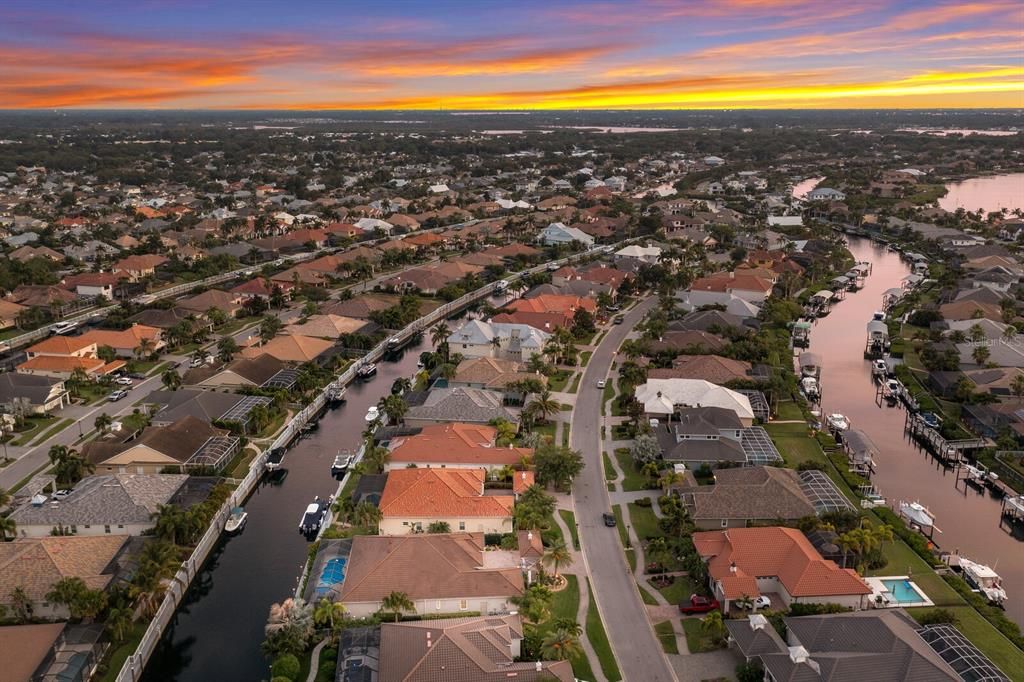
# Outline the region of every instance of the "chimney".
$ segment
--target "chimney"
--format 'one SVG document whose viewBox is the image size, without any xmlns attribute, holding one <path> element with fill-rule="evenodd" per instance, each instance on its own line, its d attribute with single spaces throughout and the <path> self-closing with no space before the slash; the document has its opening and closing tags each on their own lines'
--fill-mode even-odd
<svg viewBox="0 0 1024 682">
<path fill-rule="evenodd" d="M 789 648 L 789 656 L 792 662 L 798 664 L 808 662 L 810 657 L 806 649 L 802 646 L 793 646 Z"/>
</svg>

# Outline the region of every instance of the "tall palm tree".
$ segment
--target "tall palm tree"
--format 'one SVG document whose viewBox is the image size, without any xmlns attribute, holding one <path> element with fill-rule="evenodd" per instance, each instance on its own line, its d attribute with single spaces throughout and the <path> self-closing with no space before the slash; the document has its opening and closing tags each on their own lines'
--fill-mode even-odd
<svg viewBox="0 0 1024 682">
<path fill-rule="evenodd" d="M 151 514 L 151 519 L 155 522 L 154 531 L 157 536 L 175 545 L 179 544 L 185 534 L 188 521 L 183 510 L 178 506 L 171 504 L 163 504 L 158 506 L 157 511 Z"/>
<path fill-rule="evenodd" d="M 565 630 L 560 629 L 556 629 L 551 631 L 544 637 L 541 648 L 542 655 L 545 659 L 562 661 L 578 656 L 582 651 L 578 636 L 572 634 Z"/>
<path fill-rule="evenodd" d="M 134 615 L 133 610 L 129 607 L 111 607 L 108 611 L 105 621 L 105 625 L 113 640 L 118 643 L 124 641 L 131 629 L 134 619 Z"/>
<path fill-rule="evenodd" d="M 583 632 L 583 628 L 578 622 L 571 618 L 563 617 L 559 618 L 553 618 L 550 622 L 551 629 L 556 630 L 563 630 L 577 637 L 581 636 Z"/>
<path fill-rule="evenodd" d="M 0 507 L 4 507 L 11 501 L 12 497 L 9 491 L 3 488 L 0 488 Z"/>
<path fill-rule="evenodd" d="M 94 421 L 94 427 L 102 433 L 106 433 L 110 428 L 113 422 L 113 418 L 107 413 L 100 413 Z"/>
<path fill-rule="evenodd" d="M 431 329 L 430 335 L 431 341 L 436 351 L 447 339 L 451 333 L 446 323 L 442 320 L 435 324 Z"/>
<path fill-rule="evenodd" d="M 161 382 L 168 390 L 175 391 L 182 386 L 182 378 L 175 369 L 166 369 L 161 375 Z"/>
<path fill-rule="evenodd" d="M 717 643 L 724 639 L 726 631 L 722 613 L 716 610 L 709 613 L 702 619 L 701 628 L 702 632 Z"/>
<path fill-rule="evenodd" d="M 138 344 L 133 351 L 137 359 L 141 359 L 147 357 L 153 353 L 156 345 L 154 340 L 146 337 L 140 339 Z"/>
<path fill-rule="evenodd" d="M 403 613 L 410 612 L 415 610 L 415 605 L 409 597 L 407 593 L 399 591 L 393 591 L 381 600 L 381 604 L 382 610 L 394 613 L 394 622 L 397 623 Z"/>
<path fill-rule="evenodd" d="M 25 590 L 22 586 L 17 586 L 11 592 L 9 596 L 9 600 L 17 623 L 24 623 L 31 619 L 34 610 L 32 601 Z"/>
<path fill-rule="evenodd" d="M 9 539 L 14 539 L 16 536 L 16 523 L 15 519 L 9 516 L 0 516 L 0 541 L 6 541 Z"/>
<path fill-rule="evenodd" d="M 396 424 L 400 422 L 408 410 L 409 406 L 405 399 L 398 395 L 392 394 L 386 396 L 380 400 L 379 405 L 381 409 L 391 423 Z"/>
<path fill-rule="evenodd" d="M 572 555 L 566 546 L 564 542 L 558 542 L 547 549 L 541 557 L 541 565 L 553 567 L 555 578 L 559 578 L 559 570 L 561 567 L 571 565 L 573 561 Z"/>
<path fill-rule="evenodd" d="M 315 606 L 313 617 L 315 623 L 322 626 L 327 625 L 334 634 L 338 630 L 344 621 L 345 615 L 347 611 L 343 604 L 330 600 L 325 597 Z"/>
<path fill-rule="evenodd" d="M 381 510 L 375 505 L 368 501 L 364 501 L 356 505 L 352 513 L 353 521 L 360 527 L 376 530 L 383 517 Z"/>
<path fill-rule="evenodd" d="M 545 388 L 530 402 L 528 407 L 546 423 L 551 415 L 557 413 L 561 407 L 557 400 L 554 399 L 550 390 Z"/>
</svg>

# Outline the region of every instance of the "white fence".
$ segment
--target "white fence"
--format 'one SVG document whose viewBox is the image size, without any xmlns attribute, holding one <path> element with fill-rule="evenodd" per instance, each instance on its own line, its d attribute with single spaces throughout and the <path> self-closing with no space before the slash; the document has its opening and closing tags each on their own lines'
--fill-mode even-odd
<svg viewBox="0 0 1024 682">
<path fill-rule="evenodd" d="M 252 462 L 248 473 L 219 511 L 189 557 L 175 575 L 162 602 L 134 653 L 127 658 L 117 678 L 117 682 L 135 682 L 141 677 L 143 670 L 186 591 L 216 543 L 232 508 L 241 504 L 249 495 L 263 476 L 266 462 L 270 452 L 289 443 L 305 425 L 324 406 L 328 392 L 343 389 L 354 379 L 359 368 L 380 359 L 387 351 L 389 340 L 396 338 L 401 342 L 497 290 L 496 281 L 441 306 L 376 346 L 324 388 L 311 403 L 293 417 L 271 445 L 259 454 Z M 560 266 L 580 257 L 605 252 L 600 248 L 523 271 L 519 275 L 536 273 L 544 270 L 552 264 Z M 239 276 L 240 271 L 216 276 L 228 279 Z"/>
</svg>

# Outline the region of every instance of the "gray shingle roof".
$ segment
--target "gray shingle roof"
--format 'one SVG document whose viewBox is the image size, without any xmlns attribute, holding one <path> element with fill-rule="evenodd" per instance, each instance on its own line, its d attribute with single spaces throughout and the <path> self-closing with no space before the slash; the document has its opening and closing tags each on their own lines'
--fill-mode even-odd
<svg viewBox="0 0 1024 682">
<path fill-rule="evenodd" d="M 158 506 L 166 503 L 189 478 L 185 475 L 171 475 L 117 474 L 87 477 L 80 482 L 68 497 L 57 503 L 46 502 L 40 506 L 27 505 L 15 511 L 12 515 L 18 526 L 61 525 L 97 525 L 136 524 L 148 522 L 151 513 L 155 512 Z"/>
<path fill-rule="evenodd" d="M 406 420 L 455 421 L 474 423 L 486 423 L 496 418 L 503 418 L 515 423 L 519 420 L 518 414 L 503 405 L 503 397 L 501 393 L 489 390 L 461 388 L 445 388 L 433 390 L 422 405 L 410 408 L 406 415 Z"/>
</svg>

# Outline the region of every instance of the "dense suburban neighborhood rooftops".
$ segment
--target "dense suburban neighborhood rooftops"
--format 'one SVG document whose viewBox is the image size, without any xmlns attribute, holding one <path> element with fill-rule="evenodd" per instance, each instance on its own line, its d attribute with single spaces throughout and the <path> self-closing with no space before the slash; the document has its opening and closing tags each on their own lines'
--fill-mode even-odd
<svg viewBox="0 0 1024 682">
<path fill-rule="evenodd" d="M 511 515 L 514 502 L 512 495 L 485 495 L 483 489 L 486 473 L 485 469 L 427 468 L 392 469 L 389 474 L 379 506 L 385 517 L 430 518 L 458 518 L 499 517 Z"/>
</svg>

